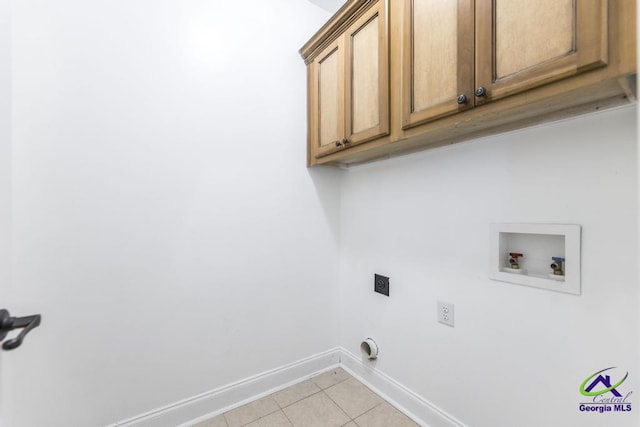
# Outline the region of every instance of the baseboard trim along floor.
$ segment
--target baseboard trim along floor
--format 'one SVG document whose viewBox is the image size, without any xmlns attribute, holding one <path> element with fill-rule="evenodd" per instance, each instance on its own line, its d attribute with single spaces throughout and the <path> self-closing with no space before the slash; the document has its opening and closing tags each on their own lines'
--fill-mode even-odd
<svg viewBox="0 0 640 427">
<path fill-rule="evenodd" d="M 254 376 L 148 412 L 113 424 L 108 427 L 161 427 L 188 426 L 226 412 L 310 378 L 315 375 L 337 367 L 341 367 L 402 412 L 421 425 L 429 427 L 463 427 L 462 423 L 433 404 L 400 384 L 387 375 L 369 366 L 363 358 L 359 358 L 343 348 L 338 347 Z"/>
<path fill-rule="evenodd" d="M 317 374 L 338 366 L 341 352 L 338 347 L 327 351 L 248 378 L 151 411 L 113 424 L 108 427 L 174 427 L 180 425 L 187 425 L 225 412 L 309 378 Z"/>
<path fill-rule="evenodd" d="M 464 427 L 464 424 L 435 405 L 399 383 L 384 373 L 369 366 L 364 357 L 358 357 L 344 348 L 340 348 L 340 366 L 373 391 L 417 423 L 424 426 L 433 427 Z"/>
</svg>

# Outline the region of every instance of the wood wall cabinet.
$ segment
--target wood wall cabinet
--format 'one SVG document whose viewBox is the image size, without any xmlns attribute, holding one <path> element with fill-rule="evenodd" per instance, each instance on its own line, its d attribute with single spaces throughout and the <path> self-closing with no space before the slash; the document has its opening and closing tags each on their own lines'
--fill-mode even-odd
<svg viewBox="0 0 640 427">
<path fill-rule="evenodd" d="M 557 80 L 572 76 L 596 67 L 605 66 L 608 60 L 607 26 L 608 22 L 608 0 L 476 0 L 476 89 L 481 96 L 476 97 L 476 104 L 494 100 Z"/>
<path fill-rule="evenodd" d="M 309 74 L 309 156 L 314 159 L 347 149 L 389 134 L 389 82 L 388 31 L 384 1 L 364 3 L 350 20 L 344 22 L 346 28 L 336 37 L 311 56 L 308 64 Z"/>
<path fill-rule="evenodd" d="M 308 65 L 309 135 L 309 164 L 347 165 L 361 163 L 524 127 L 636 101 L 636 0 L 350 0 L 300 51 Z M 372 31 L 363 32 L 363 28 L 378 28 L 376 43 Z M 359 34 L 364 42 L 358 45 L 355 41 Z M 351 144 L 340 144 L 345 137 Z M 371 17 L 379 17 L 373 26 Z"/>
<path fill-rule="evenodd" d="M 607 0 L 459 0 L 455 1 L 425 0 L 404 0 L 403 34 L 401 50 L 403 69 L 402 79 L 403 129 L 407 128 L 511 95 L 600 66 L 607 64 Z"/>
<path fill-rule="evenodd" d="M 434 119 L 460 112 L 473 106 L 474 66 L 474 19 L 473 0 L 442 1 L 438 0 L 402 0 L 404 7 L 402 26 L 403 30 L 401 43 L 402 67 L 401 93 L 402 99 L 402 128 L 406 129 Z"/>
</svg>

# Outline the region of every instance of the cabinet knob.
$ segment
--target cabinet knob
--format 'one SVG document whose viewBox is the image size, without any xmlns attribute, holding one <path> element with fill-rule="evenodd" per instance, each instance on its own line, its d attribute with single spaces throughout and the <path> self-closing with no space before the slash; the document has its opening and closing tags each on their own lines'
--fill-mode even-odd
<svg viewBox="0 0 640 427">
<path fill-rule="evenodd" d="M 342 143 L 340 141 L 336 140 L 334 143 L 336 147 L 338 147 L 342 146 Z"/>
<path fill-rule="evenodd" d="M 342 143 L 345 145 L 351 142 L 345 137 L 344 139 L 343 137 Z"/>
<path fill-rule="evenodd" d="M 485 87 L 484 87 L 481 86 L 476 89 L 475 94 L 476 97 L 482 97 L 486 96 L 487 91 Z"/>
<path fill-rule="evenodd" d="M 467 96 L 464 94 L 460 94 L 457 98 L 457 103 L 461 105 L 466 104 L 468 100 Z"/>
</svg>

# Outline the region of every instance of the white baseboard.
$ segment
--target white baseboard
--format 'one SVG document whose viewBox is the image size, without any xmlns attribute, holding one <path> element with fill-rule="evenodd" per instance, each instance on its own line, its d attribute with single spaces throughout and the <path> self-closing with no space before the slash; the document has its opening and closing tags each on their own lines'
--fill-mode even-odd
<svg viewBox="0 0 640 427">
<path fill-rule="evenodd" d="M 108 427 L 168 427 L 181 426 L 185 427 L 218 415 L 307 379 L 317 374 L 340 366 L 379 395 L 422 426 L 429 427 L 465 427 L 462 423 L 433 404 L 397 382 L 387 375 L 371 367 L 366 359 L 359 358 L 343 348 L 339 347 L 327 351 L 251 377 L 219 388 L 113 424 Z"/>
<path fill-rule="evenodd" d="M 192 424 L 220 414 L 275 392 L 327 370 L 339 366 L 341 349 L 337 348 L 327 351 L 254 376 L 219 388 L 113 424 L 109 427 L 172 427 Z"/>
<path fill-rule="evenodd" d="M 398 409 L 419 424 L 426 427 L 464 427 L 464 424 L 435 405 L 399 383 L 384 373 L 370 366 L 370 362 L 363 357 L 357 357 L 344 348 L 340 348 L 340 365 L 348 372 Z"/>
</svg>

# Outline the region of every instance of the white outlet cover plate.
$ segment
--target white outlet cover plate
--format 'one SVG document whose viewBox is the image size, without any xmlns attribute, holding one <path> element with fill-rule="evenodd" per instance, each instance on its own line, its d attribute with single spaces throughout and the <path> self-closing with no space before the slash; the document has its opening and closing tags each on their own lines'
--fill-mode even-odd
<svg viewBox="0 0 640 427">
<path fill-rule="evenodd" d="M 441 301 L 437 301 L 437 320 L 441 323 L 453 327 L 455 326 L 455 316 L 454 304 L 446 302 Z"/>
</svg>

